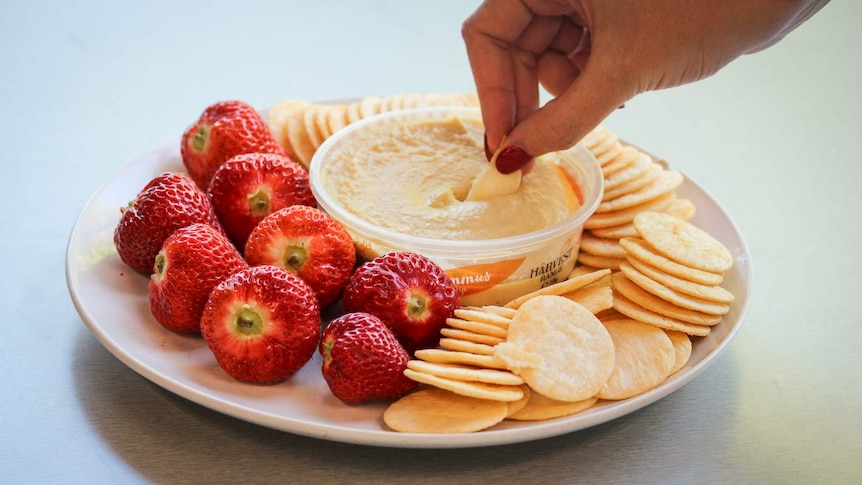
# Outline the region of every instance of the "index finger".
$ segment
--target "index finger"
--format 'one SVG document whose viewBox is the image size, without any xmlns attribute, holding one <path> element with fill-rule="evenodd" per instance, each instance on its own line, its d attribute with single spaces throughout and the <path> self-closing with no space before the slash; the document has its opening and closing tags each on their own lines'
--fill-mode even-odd
<svg viewBox="0 0 862 485">
<path fill-rule="evenodd" d="M 520 0 L 486 0 L 462 25 L 462 36 L 464 40 L 479 99 L 489 145 L 497 146 L 501 140 L 514 126 L 517 104 L 515 89 L 515 73 L 509 48 L 529 24 L 534 13 Z"/>
</svg>

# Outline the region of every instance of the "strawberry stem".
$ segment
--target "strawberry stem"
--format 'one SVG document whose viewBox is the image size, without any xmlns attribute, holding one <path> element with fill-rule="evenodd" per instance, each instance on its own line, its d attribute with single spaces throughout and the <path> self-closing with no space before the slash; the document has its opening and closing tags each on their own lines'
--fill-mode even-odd
<svg viewBox="0 0 862 485">
<path fill-rule="evenodd" d="M 286 248 L 283 259 L 286 269 L 296 271 L 300 270 L 309 258 L 308 253 L 302 245 L 293 245 Z"/>
<path fill-rule="evenodd" d="M 264 324 L 258 312 L 254 310 L 252 306 L 248 304 L 244 304 L 237 313 L 234 322 L 234 328 L 237 333 L 244 336 L 254 336 L 262 333 Z"/>
<path fill-rule="evenodd" d="M 425 297 L 421 295 L 411 294 L 408 300 L 408 304 L 407 313 L 411 319 L 421 319 L 423 316 L 427 308 L 427 301 Z"/>
<path fill-rule="evenodd" d="M 164 272 L 166 264 L 166 257 L 164 253 L 160 252 L 155 258 L 154 263 L 154 271 L 157 277 L 161 277 Z"/>
<path fill-rule="evenodd" d="M 193 137 L 192 142 L 193 149 L 198 152 L 203 152 L 208 138 L 211 126 L 207 125 L 199 125 Z"/>
<path fill-rule="evenodd" d="M 249 210 L 251 214 L 258 217 L 262 217 L 268 215 L 270 211 L 270 200 L 269 193 L 263 188 L 258 188 L 255 192 L 249 195 L 247 199 Z"/>
</svg>

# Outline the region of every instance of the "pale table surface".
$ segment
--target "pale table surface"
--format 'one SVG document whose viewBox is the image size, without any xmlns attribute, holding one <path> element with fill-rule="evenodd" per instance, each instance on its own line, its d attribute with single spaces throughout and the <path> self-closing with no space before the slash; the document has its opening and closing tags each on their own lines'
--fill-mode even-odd
<svg viewBox="0 0 862 485">
<path fill-rule="evenodd" d="M 0 290 L 3 313 L 0 326 L 0 483 L 363 483 L 860 483 L 862 479 L 862 279 L 862 94 L 862 2 L 837 0 L 771 50 L 739 60 L 711 79 L 682 88 L 643 95 L 606 120 L 622 136 L 658 154 L 703 185 L 729 212 L 749 244 L 754 264 L 753 300 L 742 328 L 718 362 L 684 388 L 633 414 L 583 431 L 532 442 L 474 449 L 434 450 L 375 448 L 301 437 L 227 417 L 165 391 L 126 367 L 95 340 L 71 304 L 64 276 L 65 247 L 78 214 L 99 187 L 142 152 L 176 138 L 207 104 L 223 99 L 242 99 L 262 108 L 285 98 L 316 100 L 405 92 L 459 92 L 473 89 L 459 29 L 476 1 L 108 2 L 7 1 L 0 4 L 0 250 L 4 260 Z"/>
</svg>

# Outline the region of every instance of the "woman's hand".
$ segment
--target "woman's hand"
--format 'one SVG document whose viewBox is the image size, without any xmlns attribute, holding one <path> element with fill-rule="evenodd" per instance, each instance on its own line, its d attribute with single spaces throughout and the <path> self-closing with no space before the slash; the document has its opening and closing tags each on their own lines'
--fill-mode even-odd
<svg viewBox="0 0 862 485">
<path fill-rule="evenodd" d="M 520 169 L 535 156 L 569 147 L 575 144 L 617 108 L 639 93 L 690 83 L 712 75 L 737 57 L 772 45 L 820 9 L 829 0 L 486 0 L 463 25 L 462 32 L 475 81 L 486 130 L 488 153 L 495 152 L 505 135 L 505 146 L 497 160 L 497 168 L 505 173 Z M 539 84 L 555 98 L 539 109 Z"/>
</svg>

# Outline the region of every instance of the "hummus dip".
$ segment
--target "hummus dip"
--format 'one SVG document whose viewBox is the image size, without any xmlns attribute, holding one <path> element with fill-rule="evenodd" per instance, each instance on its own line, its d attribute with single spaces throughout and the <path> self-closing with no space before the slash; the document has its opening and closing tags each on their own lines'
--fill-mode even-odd
<svg viewBox="0 0 862 485">
<path fill-rule="evenodd" d="M 326 191 L 347 210 L 373 224 L 397 232 L 425 238 L 455 240 L 484 240 L 525 234 L 559 222 L 575 212 L 580 204 L 576 194 L 580 192 L 565 171 L 555 163 L 552 156 L 538 158 L 533 168 L 523 176 L 518 190 L 511 194 L 480 201 L 464 201 L 473 181 L 488 163 L 484 155 L 483 140 L 484 130 L 480 120 L 461 117 L 449 117 L 438 119 L 415 121 L 375 128 L 359 134 L 355 139 L 332 154 L 321 174 Z"/>
</svg>

